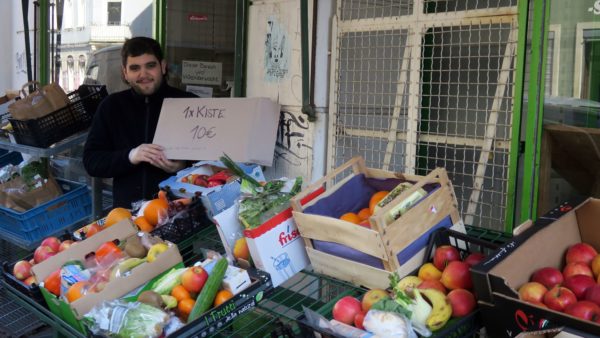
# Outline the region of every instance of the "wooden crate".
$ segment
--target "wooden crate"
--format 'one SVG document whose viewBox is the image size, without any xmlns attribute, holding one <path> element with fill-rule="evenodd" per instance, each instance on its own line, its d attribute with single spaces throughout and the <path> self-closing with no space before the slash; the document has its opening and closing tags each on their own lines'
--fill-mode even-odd
<svg viewBox="0 0 600 338">
<path fill-rule="evenodd" d="M 429 234 L 440 227 L 452 227 L 456 230 L 465 232 L 457 208 L 457 203 L 453 188 L 444 168 L 437 168 L 426 176 L 404 174 L 369 168 L 361 157 L 355 157 L 311 185 L 291 199 L 294 219 L 305 242 L 307 252 L 313 268 L 316 272 L 370 288 L 385 288 L 389 286 L 388 275 L 396 270 L 402 277 L 416 269 L 422 263 Z M 331 206 L 336 209 L 339 199 L 354 199 L 362 196 L 350 196 L 344 190 L 354 177 L 354 182 L 364 179 L 360 175 L 364 175 L 365 181 L 393 183 L 392 188 L 400 182 L 409 181 L 414 185 L 399 195 L 387 205 L 370 217 L 371 229 L 337 219 L 338 215 L 327 215 L 314 213 L 314 208 Z M 416 191 L 429 186 L 428 194 L 399 218 L 386 226 L 383 216 Z M 379 264 L 367 264 L 316 249 L 316 243 L 338 244 L 340 248 L 353 250 L 371 261 L 375 260 Z M 300 201 L 310 194 L 320 194 L 309 203 L 301 205 Z M 351 169 L 351 173 L 336 184 L 333 183 L 334 179 Z M 357 211 L 361 206 L 357 205 L 357 210 L 347 210 L 344 212 Z"/>
</svg>

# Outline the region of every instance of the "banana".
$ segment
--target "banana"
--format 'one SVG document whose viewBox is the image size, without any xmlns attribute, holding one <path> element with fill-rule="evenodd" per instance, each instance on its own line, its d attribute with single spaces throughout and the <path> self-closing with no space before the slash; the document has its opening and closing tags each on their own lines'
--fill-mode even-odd
<svg viewBox="0 0 600 338">
<path fill-rule="evenodd" d="M 411 290 L 417 287 L 422 281 L 419 277 L 410 275 L 403 278 L 396 284 L 392 287 L 395 289 L 401 290 L 405 292 L 409 290 Z"/>
<path fill-rule="evenodd" d="M 126 273 L 134 268 L 139 265 L 147 261 L 147 259 L 145 258 L 129 258 L 119 263 L 111 270 L 110 281 L 112 281 L 117 278 L 119 277 L 123 277 Z"/>
<path fill-rule="evenodd" d="M 452 308 L 449 302 L 444 294 L 438 290 L 434 289 L 419 289 L 420 293 L 429 299 L 432 305 L 432 310 L 426 321 L 427 326 L 431 331 L 435 331 L 441 329 L 451 317 L 452 313 Z"/>
</svg>

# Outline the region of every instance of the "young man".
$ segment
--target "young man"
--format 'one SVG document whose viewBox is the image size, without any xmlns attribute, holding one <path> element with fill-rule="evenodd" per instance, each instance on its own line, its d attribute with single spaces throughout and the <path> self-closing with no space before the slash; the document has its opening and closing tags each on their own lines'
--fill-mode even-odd
<svg viewBox="0 0 600 338">
<path fill-rule="evenodd" d="M 132 88 L 127 90 L 111 94 L 99 105 L 89 132 L 83 155 L 83 163 L 89 175 L 94 177 L 113 178 L 113 207 L 131 208 L 131 203 L 144 199 L 154 198 L 160 182 L 186 166 L 185 161 L 173 161 L 166 158 L 161 147 L 152 143 L 164 98 L 196 97 L 194 95 L 169 86 L 166 82 L 167 65 L 160 46 L 154 39 L 143 37 L 135 37 L 126 41 L 121 51 L 123 80 Z"/>
</svg>

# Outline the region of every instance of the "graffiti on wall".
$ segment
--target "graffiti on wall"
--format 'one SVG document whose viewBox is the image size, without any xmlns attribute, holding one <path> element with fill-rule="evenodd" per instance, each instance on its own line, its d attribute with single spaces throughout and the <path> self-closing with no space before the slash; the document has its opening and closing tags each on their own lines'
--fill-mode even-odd
<svg viewBox="0 0 600 338">
<path fill-rule="evenodd" d="M 16 56 L 16 74 L 25 74 L 27 73 L 26 62 L 26 56 L 25 52 L 19 53 L 17 51 Z"/>
<path fill-rule="evenodd" d="M 309 125 L 307 120 L 302 116 L 297 116 L 290 112 L 286 111 L 282 111 L 280 115 L 279 126 L 278 125 L 275 154 L 275 162 L 282 161 L 291 166 L 298 167 L 305 165 L 308 158 L 308 153 L 306 150 L 311 150 L 312 149 L 305 137 L 308 131 Z"/>
<path fill-rule="evenodd" d="M 286 42 L 288 33 L 275 17 L 271 16 L 267 20 L 267 31 L 265 39 L 265 80 L 269 82 L 278 82 L 286 77 L 289 71 L 289 66 L 290 44 Z"/>
</svg>

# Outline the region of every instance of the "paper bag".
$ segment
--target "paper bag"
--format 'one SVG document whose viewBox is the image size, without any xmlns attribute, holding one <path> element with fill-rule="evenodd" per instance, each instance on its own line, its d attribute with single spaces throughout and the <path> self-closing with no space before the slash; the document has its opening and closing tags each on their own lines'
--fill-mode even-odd
<svg viewBox="0 0 600 338">
<path fill-rule="evenodd" d="M 25 189 L 26 184 L 21 177 L 18 176 L 0 185 L 0 204 L 4 207 L 12 209 L 19 212 L 24 212 L 44 203 L 54 199 L 62 195 L 62 190 L 54 178 L 51 175 L 44 184 L 37 188 L 30 190 Z"/>
<path fill-rule="evenodd" d="M 62 88 L 57 83 L 51 83 L 27 95 L 25 93 L 25 88 L 31 84 L 37 84 L 38 88 L 40 83 L 34 82 L 29 82 L 22 86 L 21 91 L 23 98 L 14 102 L 8 107 L 8 111 L 14 119 L 23 120 L 33 119 L 42 117 L 57 110 L 66 106 L 70 103 L 68 97 Z"/>
</svg>

